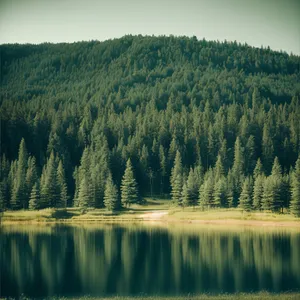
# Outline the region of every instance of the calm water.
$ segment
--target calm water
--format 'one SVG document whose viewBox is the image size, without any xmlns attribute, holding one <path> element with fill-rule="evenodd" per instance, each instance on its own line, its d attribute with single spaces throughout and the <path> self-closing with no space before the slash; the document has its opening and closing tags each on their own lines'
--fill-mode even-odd
<svg viewBox="0 0 300 300">
<path fill-rule="evenodd" d="M 42 227 L 28 226 L 2 226 L 1 239 L 1 285 L 0 296 L 5 297 L 23 294 L 30 297 L 63 296 L 76 296 L 89 295 L 93 296 L 116 295 L 138 295 L 142 294 L 157 295 L 180 295 L 189 293 L 252 292 L 263 290 L 277 292 L 300 289 L 300 232 L 286 231 L 268 231 L 245 229 L 225 231 L 218 229 L 183 226 L 177 227 L 165 227 L 133 225 L 128 226 L 108 225 L 79 227 L 63 226 Z"/>
</svg>

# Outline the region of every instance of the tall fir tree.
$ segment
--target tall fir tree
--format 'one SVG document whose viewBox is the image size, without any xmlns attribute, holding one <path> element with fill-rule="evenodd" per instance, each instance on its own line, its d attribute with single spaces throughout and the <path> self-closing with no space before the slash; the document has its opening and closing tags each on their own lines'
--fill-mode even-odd
<svg viewBox="0 0 300 300">
<path fill-rule="evenodd" d="M 273 210 L 274 200 L 273 178 L 271 176 L 267 176 L 264 182 L 264 188 L 263 192 L 262 203 L 261 205 L 263 210 L 267 211 L 269 210 Z"/>
<path fill-rule="evenodd" d="M 273 195 L 274 197 L 273 202 L 273 206 L 272 210 L 274 211 L 278 211 L 283 208 L 282 189 L 282 171 L 281 166 L 279 162 L 278 157 L 275 157 L 272 168 L 271 174 L 273 189 Z"/>
<path fill-rule="evenodd" d="M 214 203 L 213 204 L 214 198 L 214 194 L 213 196 L 214 190 L 214 183 L 213 172 L 210 168 L 206 177 L 206 178 L 203 183 L 200 187 L 199 192 L 199 205 L 202 207 L 210 208 Z"/>
<path fill-rule="evenodd" d="M 190 200 L 190 196 L 188 190 L 187 185 L 188 184 L 184 183 L 182 189 L 181 196 L 182 200 L 181 201 L 183 209 L 185 207 L 186 207 L 190 206 L 191 202 Z"/>
<path fill-rule="evenodd" d="M 40 191 L 38 182 L 36 182 L 33 186 L 30 194 L 29 203 L 29 210 L 36 210 L 40 208 Z"/>
<path fill-rule="evenodd" d="M 189 200 L 189 205 L 194 206 L 196 206 L 197 205 L 199 196 L 198 196 L 200 184 L 200 176 L 197 172 L 197 168 L 193 169 L 191 167 L 189 173 L 188 178 L 186 184 L 187 191 Z"/>
<path fill-rule="evenodd" d="M 63 164 L 61 160 L 60 159 L 57 169 L 57 184 L 58 194 L 58 198 L 56 202 L 56 207 L 59 208 L 65 208 L 67 207 L 68 197 L 68 193 L 67 186 L 65 178 L 65 172 Z"/>
<path fill-rule="evenodd" d="M 88 208 L 89 206 L 90 194 L 88 178 L 85 175 L 81 180 L 79 188 L 78 199 L 79 207 L 84 210 Z"/>
<path fill-rule="evenodd" d="M 36 161 L 35 157 L 31 157 L 31 155 L 28 159 L 28 166 L 26 174 L 26 188 L 28 192 L 28 196 L 29 196 L 33 186 L 36 182 L 38 180 L 38 176 L 37 171 Z"/>
<path fill-rule="evenodd" d="M 253 192 L 253 208 L 256 210 L 260 210 L 262 207 L 262 202 L 264 190 L 264 183 L 265 179 L 263 175 L 258 175 L 255 179 L 254 183 Z"/>
<path fill-rule="evenodd" d="M 259 157 L 258 160 L 257 159 L 256 165 L 253 172 L 253 178 L 255 179 L 260 175 L 264 175 L 263 164 L 262 166 L 261 160 Z"/>
<path fill-rule="evenodd" d="M 252 208 L 252 182 L 250 177 L 247 177 L 244 182 L 243 185 L 243 186 L 239 201 L 239 207 L 244 210 L 246 211 L 250 211 Z"/>
<path fill-rule="evenodd" d="M 56 203 L 58 199 L 59 193 L 58 195 L 57 180 L 57 165 L 55 157 L 53 152 L 52 152 L 43 171 L 41 181 L 41 208 L 50 207 L 56 207 Z"/>
<path fill-rule="evenodd" d="M 119 206 L 119 201 L 118 192 L 117 188 L 112 179 L 112 177 L 110 173 L 109 175 L 105 186 L 104 199 L 104 204 L 108 211 L 114 211 L 118 209 L 120 205 Z"/>
<path fill-rule="evenodd" d="M 11 200 L 11 208 L 15 209 L 26 208 L 28 203 L 28 196 L 26 188 L 26 179 L 27 165 L 28 155 L 26 147 L 24 138 L 23 138 L 20 143 L 18 157 L 16 173 L 14 178 L 13 179 L 13 184 Z"/>
<path fill-rule="evenodd" d="M 182 165 L 181 156 L 179 151 L 177 151 L 175 156 L 174 165 L 171 172 L 171 190 L 172 200 L 175 205 L 181 205 L 181 201 L 182 199 L 181 194 L 183 183 L 183 172 Z"/>
<path fill-rule="evenodd" d="M 137 203 L 138 199 L 138 195 L 137 184 L 134 175 L 132 166 L 131 161 L 132 160 L 128 159 L 126 165 L 126 167 L 124 175 L 122 179 L 121 188 L 121 202 L 123 206 L 127 207 L 134 203 Z"/>
<path fill-rule="evenodd" d="M 214 186 L 213 199 L 214 197 L 213 202 L 214 206 L 218 207 L 227 206 L 226 203 L 226 188 L 225 179 L 224 177 L 220 177 Z"/>
<path fill-rule="evenodd" d="M 217 181 L 224 176 L 225 173 L 222 159 L 221 155 L 218 155 L 217 160 L 215 166 L 215 171 L 214 169 L 215 176 L 215 180 Z"/>
<path fill-rule="evenodd" d="M 292 214 L 298 217 L 300 217 L 300 156 L 299 156 L 296 162 L 295 169 L 292 175 L 291 188 L 291 193 L 290 210 Z"/>
</svg>

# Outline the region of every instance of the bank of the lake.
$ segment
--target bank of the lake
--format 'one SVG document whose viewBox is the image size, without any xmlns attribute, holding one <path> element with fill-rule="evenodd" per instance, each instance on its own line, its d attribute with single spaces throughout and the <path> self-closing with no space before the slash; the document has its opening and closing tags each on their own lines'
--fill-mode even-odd
<svg viewBox="0 0 300 300">
<path fill-rule="evenodd" d="M 95 298 L 91 297 L 71 298 L 47 298 L 54 300 L 298 300 L 300 297 L 300 293 L 283 293 L 275 294 L 264 292 L 259 293 L 247 294 L 232 294 L 210 295 L 200 295 L 167 297 L 151 296 L 124 297 L 120 296 L 114 297 Z M 20 300 L 30 300 L 32 299 L 24 297 Z"/>
<path fill-rule="evenodd" d="M 2 214 L 1 219 L 2 224 L 43 223 L 113 223 L 136 222 L 150 222 L 173 223 L 213 224 L 218 225 L 237 226 L 241 225 L 250 226 L 265 226 L 288 227 L 295 227 L 300 229 L 300 219 L 293 216 L 287 213 L 281 214 L 276 214 L 269 212 L 245 212 L 238 209 L 219 209 L 203 210 L 197 207 L 184 209 L 172 206 L 170 200 L 155 200 L 147 199 L 144 205 L 133 205 L 129 208 L 119 212 L 111 213 L 104 209 L 94 209 L 88 210 L 83 213 L 79 208 L 67 208 L 66 210 L 54 209 L 46 209 L 34 211 L 25 210 L 13 211 L 6 211 Z"/>
</svg>

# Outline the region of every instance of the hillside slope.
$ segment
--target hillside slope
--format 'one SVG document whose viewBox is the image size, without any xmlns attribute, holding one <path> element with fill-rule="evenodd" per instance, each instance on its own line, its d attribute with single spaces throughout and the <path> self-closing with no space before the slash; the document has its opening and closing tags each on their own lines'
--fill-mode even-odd
<svg viewBox="0 0 300 300">
<path fill-rule="evenodd" d="M 193 197 L 198 199 L 200 185 L 204 193 L 218 195 L 205 200 L 221 206 L 234 206 L 238 205 L 244 181 L 248 178 L 251 192 L 255 183 L 254 168 L 260 158 L 264 174 L 269 176 L 276 156 L 284 174 L 281 194 L 284 203 L 276 204 L 276 209 L 282 205 L 289 207 L 291 177 L 290 168 L 294 166 L 300 152 L 300 108 L 299 104 L 300 86 L 300 57 L 234 43 L 221 43 L 182 37 L 158 37 L 126 36 L 122 38 L 101 42 L 94 41 L 69 44 L 0 45 L 1 61 L 1 141 L 2 171 L 0 176 L 4 206 L 17 208 L 27 207 L 35 182 L 39 191 L 52 180 L 56 190 L 46 192 L 55 199 L 60 195 L 65 181 L 68 204 L 72 206 L 75 192 L 75 204 L 80 202 L 80 186 L 84 181 L 89 183 L 90 195 L 88 201 L 93 206 L 102 207 L 106 179 L 109 173 L 119 188 L 127 160 L 131 159 L 140 195 L 167 193 L 171 191 L 170 178 L 177 150 L 182 162 L 180 190 L 185 183 L 194 189 Z M 23 137 L 29 154 L 24 152 L 27 162 L 21 168 L 19 146 Z M 60 182 L 57 170 L 60 160 L 64 173 Z M 51 200 L 46 206 L 57 205 L 56 200 Z M 23 177 L 27 185 L 20 188 Z"/>
</svg>

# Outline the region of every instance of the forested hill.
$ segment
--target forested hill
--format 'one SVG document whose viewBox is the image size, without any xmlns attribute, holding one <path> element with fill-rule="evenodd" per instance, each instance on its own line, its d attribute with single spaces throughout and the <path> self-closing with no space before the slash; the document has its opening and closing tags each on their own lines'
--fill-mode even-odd
<svg viewBox="0 0 300 300">
<path fill-rule="evenodd" d="M 196 203 L 220 206 L 238 206 L 246 199 L 251 207 L 275 210 L 282 206 L 289 207 L 293 185 L 293 169 L 300 152 L 300 57 L 234 43 L 222 43 L 183 37 L 158 37 L 127 36 L 103 42 L 94 41 L 69 44 L 0 45 L 1 61 L 1 198 L 3 207 L 12 208 L 28 207 L 31 198 L 31 207 L 62 206 L 65 201 L 69 205 L 103 206 L 104 193 L 108 178 L 111 186 L 116 185 L 118 195 L 127 160 L 131 159 L 133 175 L 137 182 L 138 195 L 171 193 L 175 203 Z M 254 191 L 259 185 L 268 187 L 268 191 L 255 198 Z M 273 182 L 276 174 L 280 177 L 280 188 Z M 243 195 L 243 191 L 249 189 L 249 201 Z M 281 193 L 278 199 L 276 191 Z"/>
</svg>

